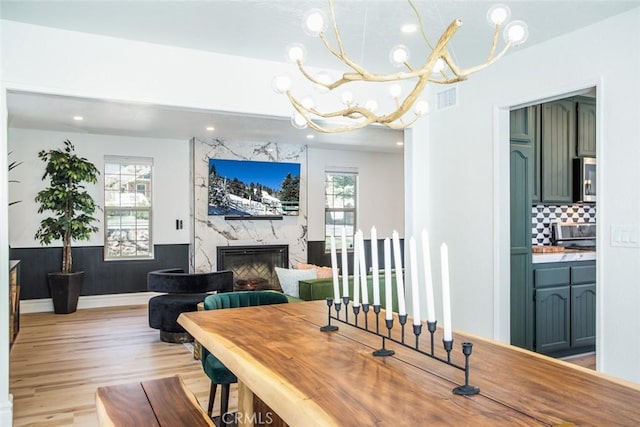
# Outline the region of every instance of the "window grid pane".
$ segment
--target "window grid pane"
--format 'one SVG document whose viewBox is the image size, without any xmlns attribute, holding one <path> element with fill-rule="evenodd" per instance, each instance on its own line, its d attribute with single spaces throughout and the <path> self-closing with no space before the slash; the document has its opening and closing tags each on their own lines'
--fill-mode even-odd
<svg viewBox="0 0 640 427">
<path fill-rule="evenodd" d="M 125 161 L 117 163 L 112 158 L 110 162 L 105 162 L 105 239 L 106 243 L 105 252 L 105 260 L 121 259 L 153 258 L 153 246 L 151 237 L 152 167 L 151 158 L 148 163 L 135 164 Z"/>
<path fill-rule="evenodd" d="M 356 228 L 357 184 L 357 175 L 352 173 L 332 173 L 325 173 L 325 250 L 330 251 L 330 236 L 336 236 L 336 246 L 338 250 L 342 250 L 342 230 L 345 229 L 346 241 L 348 249 L 353 249 L 353 238 Z"/>
</svg>

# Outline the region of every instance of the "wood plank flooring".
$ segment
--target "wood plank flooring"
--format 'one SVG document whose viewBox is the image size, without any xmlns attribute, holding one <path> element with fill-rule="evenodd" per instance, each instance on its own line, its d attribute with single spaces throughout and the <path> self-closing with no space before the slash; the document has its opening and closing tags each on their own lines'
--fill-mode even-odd
<svg viewBox="0 0 640 427">
<path fill-rule="evenodd" d="M 79 310 L 66 316 L 47 313 L 22 314 L 20 332 L 10 354 L 10 390 L 14 398 L 14 426 L 96 426 L 95 393 L 97 387 L 158 378 L 179 374 L 189 389 L 193 391 L 202 406 L 206 411 L 210 381 L 203 372 L 199 360 L 195 360 L 187 346 L 180 344 L 170 344 L 159 341 L 159 332 L 148 327 L 147 305 Z M 233 385 L 229 410 L 236 410 L 237 389 Z M 214 414 L 219 410 L 219 400 L 214 405 Z"/>
</svg>

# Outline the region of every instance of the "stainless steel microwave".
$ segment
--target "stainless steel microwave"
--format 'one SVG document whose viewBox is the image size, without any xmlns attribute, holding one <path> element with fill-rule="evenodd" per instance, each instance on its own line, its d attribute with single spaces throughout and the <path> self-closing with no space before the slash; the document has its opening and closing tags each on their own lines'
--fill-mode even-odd
<svg viewBox="0 0 640 427">
<path fill-rule="evenodd" d="M 574 201 L 579 202 L 596 202 L 596 158 L 585 157 L 574 159 L 573 170 Z"/>
</svg>

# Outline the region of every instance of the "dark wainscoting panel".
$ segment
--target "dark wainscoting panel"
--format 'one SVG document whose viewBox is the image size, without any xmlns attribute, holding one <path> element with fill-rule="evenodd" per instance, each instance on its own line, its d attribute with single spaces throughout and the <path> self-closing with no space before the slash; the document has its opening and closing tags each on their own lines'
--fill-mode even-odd
<svg viewBox="0 0 640 427">
<path fill-rule="evenodd" d="M 74 271 L 85 271 L 83 288 L 80 295 L 98 295 L 139 292 L 147 292 L 147 286 L 146 281 L 148 272 L 159 269 L 174 268 L 181 268 L 189 272 L 189 244 L 184 244 L 154 245 L 155 259 L 149 260 L 103 261 L 104 251 L 103 246 L 79 247 L 74 247 L 72 251 Z M 38 247 L 36 248 L 10 248 L 10 258 L 21 261 L 21 300 L 45 298 L 51 298 L 47 282 L 47 273 L 61 271 L 62 247 Z"/>
<path fill-rule="evenodd" d="M 320 266 L 331 266 L 330 252 L 325 252 L 325 241 L 308 241 L 308 246 L 307 250 L 308 256 L 308 263 Z M 380 270 L 384 268 L 384 240 L 378 239 L 378 262 Z M 364 240 L 365 252 L 365 257 L 367 265 L 370 269 L 371 263 L 371 240 Z M 353 251 L 348 251 L 348 259 L 349 269 L 348 274 L 353 274 Z M 404 239 L 400 239 L 400 245 L 403 263 L 404 265 Z M 337 261 L 341 271 L 342 271 L 342 264 L 340 251 L 337 252 Z M 392 252 L 391 257 L 392 268 L 395 268 L 394 258 Z M 392 242 L 390 247 L 393 247 Z"/>
</svg>

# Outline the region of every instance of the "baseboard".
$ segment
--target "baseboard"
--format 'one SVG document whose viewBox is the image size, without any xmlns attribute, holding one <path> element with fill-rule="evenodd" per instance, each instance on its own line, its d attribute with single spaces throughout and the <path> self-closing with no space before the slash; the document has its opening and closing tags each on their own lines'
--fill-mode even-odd
<svg viewBox="0 0 640 427">
<path fill-rule="evenodd" d="M 147 304 L 150 298 L 157 295 L 161 295 L 161 293 L 149 292 L 139 292 L 137 293 L 111 294 L 103 295 L 80 296 L 78 303 L 78 309 L 108 307 L 132 305 L 140 305 Z M 51 298 L 42 299 L 24 300 L 20 301 L 20 313 L 27 313 L 53 312 L 53 304 Z"/>
<path fill-rule="evenodd" d="M 13 425 L 13 394 L 8 394 L 8 400 L 4 402 L 0 402 L 0 426 L 9 426 Z"/>
</svg>

